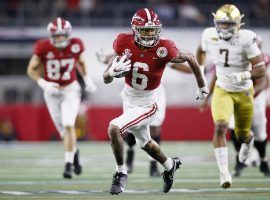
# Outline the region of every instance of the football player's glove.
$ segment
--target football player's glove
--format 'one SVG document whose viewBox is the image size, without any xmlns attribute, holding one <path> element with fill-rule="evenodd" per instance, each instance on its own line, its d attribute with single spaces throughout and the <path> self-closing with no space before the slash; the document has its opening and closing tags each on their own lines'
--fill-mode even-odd
<svg viewBox="0 0 270 200">
<path fill-rule="evenodd" d="M 86 76 L 83 77 L 85 85 L 85 90 L 88 92 L 94 92 L 98 89 L 97 88 L 95 84 L 90 77 L 86 75 Z"/>
<path fill-rule="evenodd" d="M 209 90 L 207 86 L 203 86 L 205 87 L 199 88 L 197 89 L 196 98 L 196 100 L 202 100 L 206 98 L 209 93 Z"/>
<path fill-rule="evenodd" d="M 59 94 L 59 84 L 54 82 L 49 82 L 43 79 L 44 78 L 40 78 L 37 80 L 37 84 L 46 92 L 50 94 Z"/>
<path fill-rule="evenodd" d="M 230 82 L 235 83 L 239 83 L 243 81 L 243 80 L 250 79 L 251 77 L 251 73 L 248 71 L 243 71 L 245 72 L 232 73 L 227 76 L 227 78 L 228 78 Z"/>
<path fill-rule="evenodd" d="M 108 72 L 111 77 L 121 77 L 121 73 L 122 74 L 126 72 L 130 71 L 131 67 L 131 62 L 128 58 L 128 60 L 126 60 L 127 56 L 125 55 L 120 58 L 119 56 L 116 56 L 112 63 L 111 67 L 109 68 Z"/>
</svg>

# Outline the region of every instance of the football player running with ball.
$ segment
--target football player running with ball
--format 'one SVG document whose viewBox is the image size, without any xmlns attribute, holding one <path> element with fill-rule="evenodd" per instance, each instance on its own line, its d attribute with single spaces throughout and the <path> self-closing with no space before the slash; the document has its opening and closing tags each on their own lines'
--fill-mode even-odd
<svg viewBox="0 0 270 200">
<path fill-rule="evenodd" d="M 194 56 L 189 53 L 181 53 L 171 40 L 160 39 L 160 34 L 162 25 L 156 13 L 148 8 L 144 8 L 137 11 L 133 17 L 131 22 L 133 34 L 127 34 L 123 33 L 119 34 L 114 42 L 113 47 L 116 55 L 111 59 L 108 66 L 103 75 L 104 82 L 107 84 L 112 82 L 114 78 L 123 73 L 128 72 L 125 76 L 125 85 L 121 93 L 123 101 L 123 114 L 111 121 L 108 128 L 108 133 L 110 137 L 112 149 L 117 164 L 110 191 L 111 194 L 117 194 L 124 191 L 127 180 L 127 171 L 124 162 L 124 144 L 122 134 L 127 130 L 133 133 L 136 139 L 136 144 L 156 160 L 164 167 L 163 178 L 163 192 L 167 193 L 171 189 L 175 172 L 179 167 L 181 163 L 179 157 L 171 158 L 166 156 L 161 150 L 158 144 L 151 139 L 149 125 L 154 119 L 158 109 L 156 102 L 156 90 L 160 84 L 161 78 L 164 70 L 167 63 L 172 62 L 177 63 L 188 62 L 196 78 L 198 86 L 197 95 L 197 99 L 203 99 L 207 96 L 208 90 L 199 66 Z"/>
<path fill-rule="evenodd" d="M 92 92 L 96 90 L 96 87 L 89 76 L 85 62 L 82 54 L 84 50 L 84 46 L 82 42 L 79 38 L 70 38 L 71 29 L 72 29 L 70 22 L 59 17 L 48 24 L 47 29 L 49 33 L 49 39 L 41 39 L 36 42 L 34 47 L 34 51 L 28 66 L 27 73 L 30 78 L 36 81 L 39 86 L 44 90 L 44 98 L 51 117 L 60 135 L 64 142 L 65 156 L 65 167 L 63 175 L 64 178 L 72 178 L 72 172 L 73 166 L 75 174 L 81 174 L 82 168 L 79 161 L 79 152 L 76 145 L 75 119 L 78 113 L 81 97 L 81 92 L 80 87 L 77 81 L 76 72 L 76 66 L 83 77 L 87 91 Z M 44 70 L 44 76 L 42 79 L 41 75 Z"/>
<path fill-rule="evenodd" d="M 265 64 L 262 57 L 261 52 L 256 43 L 256 37 L 255 33 L 249 30 L 240 29 L 241 21 L 243 16 L 235 6 L 230 4 L 225 4 L 214 13 L 214 19 L 215 27 L 205 29 L 202 35 L 202 39 L 197 51 L 197 59 L 200 64 L 203 64 L 208 53 L 212 61 L 216 67 L 216 74 L 217 78 L 213 93 L 211 105 L 212 115 L 215 125 L 215 129 L 213 141 L 215 151 L 215 155 L 220 174 L 220 186 L 225 189 L 231 186 L 232 180 L 228 167 L 228 151 L 226 143 L 226 134 L 230 117 L 233 113 L 235 117 L 235 133 L 238 141 L 242 143 L 239 155 L 239 161 L 243 163 L 248 159 L 253 141 L 253 137 L 250 131 L 253 113 L 253 84 L 252 80 L 264 76 L 266 71 Z"/>
</svg>

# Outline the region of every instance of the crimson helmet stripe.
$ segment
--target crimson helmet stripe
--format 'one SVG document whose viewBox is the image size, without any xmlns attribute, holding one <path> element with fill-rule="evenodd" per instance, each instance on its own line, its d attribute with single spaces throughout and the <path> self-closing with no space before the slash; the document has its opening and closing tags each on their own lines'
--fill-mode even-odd
<svg viewBox="0 0 270 200">
<path fill-rule="evenodd" d="M 63 26 L 62 28 L 62 20 L 59 16 L 57 19 L 57 26 L 59 31 L 62 30 Z"/>
<path fill-rule="evenodd" d="M 144 8 L 145 11 L 149 22 L 150 20 L 151 22 L 151 14 L 148 8 Z"/>
</svg>

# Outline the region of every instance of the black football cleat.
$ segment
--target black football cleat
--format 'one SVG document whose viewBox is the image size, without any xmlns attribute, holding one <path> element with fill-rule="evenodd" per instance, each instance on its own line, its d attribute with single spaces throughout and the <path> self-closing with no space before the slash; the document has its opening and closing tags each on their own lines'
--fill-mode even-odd
<svg viewBox="0 0 270 200">
<path fill-rule="evenodd" d="M 232 174 L 233 177 L 240 177 L 242 173 L 243 169 L 244 169 L 248 166 L 246 164 L 239 162 L 238 156 L 236 156 L 236 164 L 234 168 L 234 170 Z"/>
<path fill-rule="evenodd" d="M 177 169 L 180 168 L 181 163 L 182 164 L 179 158 L 177 156 L 176 158 L 172 158 L 173 164 L 173 165 L 172 169 L 168 171 L 166 170 L 162 173 L 163 181 L 163 192 L 165 193 L 169 192 L 169 191 L 171 188 L 173 184 L 174 179 L 174 175 Z"/>
<path fill-rule="evenodd" d="M 157 162 L 158 161 L 150 161 L 150 176 L 153 177 L 160 177 L 160 173 L 158 169 Z"/>
<path fill-rule="evenodd" d="M 134 152 L 134 151 L 133 149 L 129 149 L 127 150 L 127 154 L 126 163 L 127 173 L 132 173 L 133 169 Z"/>
<path fill-rule="evenodd" d="M 79 158 L 80 154 L 78 149 L 74 155 L 74 164 L 73 162 L 74 169 L 74 173 L 78 175 L 80 175 L 82 172 L 82 166 L 80 164 Z"/>
<path fill-rule="evenodd" d="M 63 173 L 63 177 L 69 179 L 73 178 L 72 177 L 72 164 L 68 162 L 68 163 L 65 164 L 65 168 Z"/>
<path fill-rule="evenodd" d="M 266 161 L 261 161 L 260 166 L 260 172 L 264 173 L 265 176 L 270 177 L 270 172 L 268 164 Z"/>
<path fill-rule="evenodd" d="M 116 172 L 113 176 L 112 184 L 110 189 L 110 193 L 113 195 L 115 194 L 117 195 L 125 190 L 125 186 L 127 181 L 127 175 L 122 173 L 123 172 Z"/>
</svg>

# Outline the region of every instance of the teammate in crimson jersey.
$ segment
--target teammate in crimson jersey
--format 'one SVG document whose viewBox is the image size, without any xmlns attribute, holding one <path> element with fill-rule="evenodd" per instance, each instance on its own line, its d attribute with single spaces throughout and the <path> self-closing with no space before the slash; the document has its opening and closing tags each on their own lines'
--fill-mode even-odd
<svg viewBox="0 0 270 200">
<path fill-rule="evenodd" d="M 195 76 L 199 87 L 197 91 L 197 99 L 203 99 L 207 96 L 208 90 L 198 64 L 194 56 L 188 53 L 184 53 L 180 52 L 173 42 L 169 40 L 164 40 L 159 38 L 162 24 L 156 13 L 149 9 L 145 8 L 137 11 L 133 17 L 131 22 L 133 34 L 119 34 L 114 42 L 113 47 L 116 55 L 110 61 L 108 66 L 103 75 L 104 83 L 111 83 L 114 77 L 120 77 L 125 76 L 125 85 L 121 93 L 123 101 L 123 114 L 111 121 L 108 128 L 108 133 L 110 137 L 112 149 L 117 163 L 116 172 L 113 176 L 112 184 L 110 190 L 111 194 L 123 193 L 127 179 L 127 171 L 124 162 L 124 148 L 122 134 L 127 130 L 133 133 L 136 139 L 137 145 L 144 150 L 164 167 L 163 178 L 163 192 L 167 192 L 172 188 L 174 173 L 179 167 L 181 163 L 179 158 L 169 158 L 162 152 L 158 144 L 151 139 L 149 128 L 149 124 L 154 120 L 156 113 L 158 109 L 155 96 L 156 90 L 160 84 L 161 78 L 166 65 L 168 62 L 181 63 L 187 61 L 190 65 Z"/>
<path fill-rule="evenodd" d="M 84 47 L 82 41 L 78 38 L 70 38 L 71 29 L 72 29 L 70 22 L 59 17 L 58 18 L 49 23 L 47 27 L 49 34 L 49 38 L 38 40 L 35 45 L 33 55 L 30 60 L 27 71 L 30 78 L 36 81 L 39 86 L 44 90 L 44 98 L 51 117 L 61 137 L 64 141 L 65 157 L 65 167 L 63 175 L 64 178 L 72 178 L 72 167 L 73 165 L 75 174 L 81 174 L 82 169 L 79 160 L 79 152 L 76 146 L 75 120 L 78 113 L 81 97 L 81 92 L 80 87 L 77 81 L 76 72 L 76 68 L 80 72 L 84 80 L 87 91 L 92 92 L 96 90 L 96 86 L 89 77 L 83 56 Z M 45 72 L 43 78 L 41 76 L 41 71 Z"/>
</svg>

